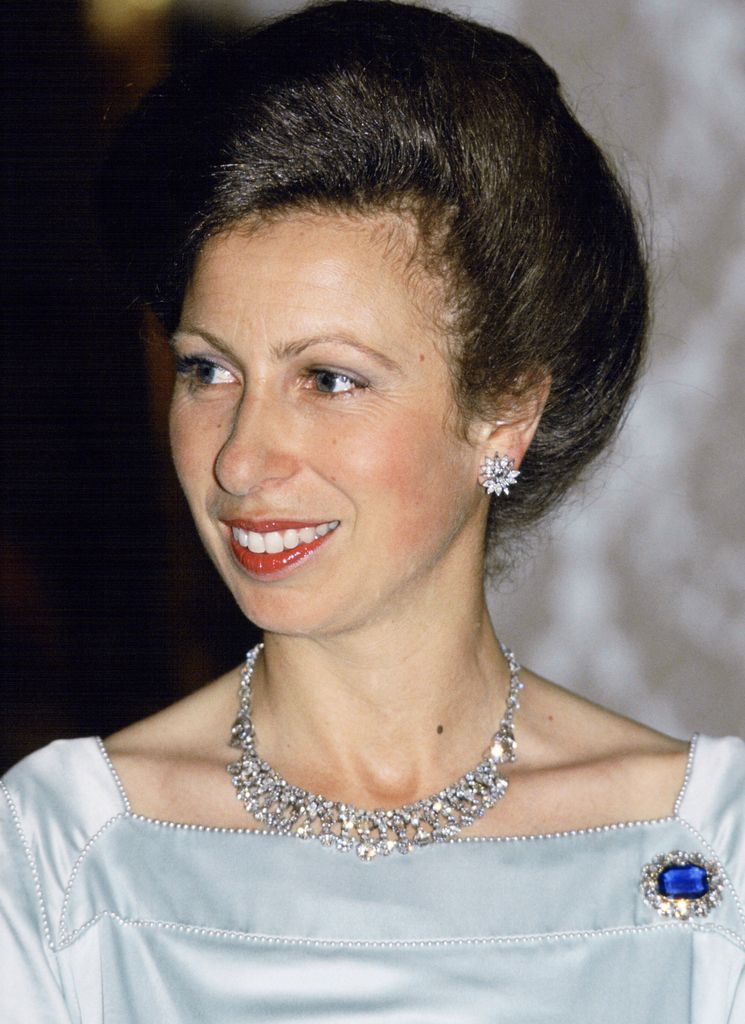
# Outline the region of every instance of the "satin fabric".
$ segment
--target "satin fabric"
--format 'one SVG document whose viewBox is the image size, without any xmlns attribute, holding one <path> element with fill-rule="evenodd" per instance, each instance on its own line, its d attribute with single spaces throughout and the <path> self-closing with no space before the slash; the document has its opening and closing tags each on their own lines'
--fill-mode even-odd
<svg viewBox="0 0 745 1024">
<path fill-rule="evenodd" d="M 687 783 L 670 818 L 540 837 L 460 840 L 368 862 L 294 838 L 246 831 L 180 827 L 135 816 L 96 738 L 56 742 L 19 763 L 4 779 L 0 832 L 0 1018 L 5 1022 L 105 1022 L 351 1022 L 438 1024 L 571 1022 L 709 1024 L 745 1022 L 745 742 L 703 737 L 693 742 Z M 727 884 L 721 905 L 695 924 L 667 921 L 643 902 L 638 887 L 643 866 L 657 855 L 677 849 L 719 860 Z"/>
</svg>

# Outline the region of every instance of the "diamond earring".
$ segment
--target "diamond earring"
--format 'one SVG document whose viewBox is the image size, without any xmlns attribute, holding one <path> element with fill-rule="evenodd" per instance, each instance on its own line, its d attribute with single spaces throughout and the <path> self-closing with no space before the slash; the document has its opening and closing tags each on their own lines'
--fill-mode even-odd
<svg viewBox="0 0 745 1024">
<path fill-rule="evenodd" d="M 515 484 L 521 471 L 515 469 L 515 460 L 506 455 L 501 456 L 496 451 L 493 458 L 487 457 L 480 468 L 480 482 L 488 495 L 494 494 L 498 496 L 502 494 L 508 495 L 510 486 Z"/>
</svg>

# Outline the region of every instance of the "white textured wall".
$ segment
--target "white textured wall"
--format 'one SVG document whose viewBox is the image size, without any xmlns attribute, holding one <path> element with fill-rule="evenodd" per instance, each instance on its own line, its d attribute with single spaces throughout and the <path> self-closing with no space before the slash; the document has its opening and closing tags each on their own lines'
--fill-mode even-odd
<svg viewBox="0 0 745 1024">
<path fill-rule="evenodd" d="M 682 737 L 694 730 L 745 734 L 745 533 L 742 510 L 745 505 L 745 158 L 745 5 L 739 0 L 519 0 L 472 3 L 433 3 L 487 22 L 530 42 L 557 70 L 579 118 L 625 169 L 650 226 L 657 284 L 652 356 L 645 383 L 615 451 L 580 502 L 570 505 L 531 564 L 490 598 L 499 631 L 532 668 L 590 697 Z M 303 6 L 287 0 L 181 0 L 187 6 L 262 16 Z"/>
<path fill-rule="evenodd" d="M 672 733 L 685 735 L 696 728 L 715 733 L 745 733 L 745 400 L 745 6 L 738 0 L 659 0 L 614 2 L 519 0 L 511 3 L 455 5 L 455 9 L 481 16 L 531 42 L 556 68 L 581 120 L 625 167 L 650 224 L 657 285 L 651 362 L 630 419 L 608 464 L 600 469 L 581 506 L 570 507 L 554 527 L 551 540 L 518 582 L 502 586 L 491 602 L 497 625 L 535 669 L 599 701 Z"/>
</svg>

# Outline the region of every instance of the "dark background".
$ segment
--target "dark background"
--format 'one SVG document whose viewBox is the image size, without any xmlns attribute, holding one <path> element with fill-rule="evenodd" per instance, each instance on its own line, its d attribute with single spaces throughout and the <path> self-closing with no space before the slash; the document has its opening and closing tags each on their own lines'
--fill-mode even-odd
<svg viewBox="0 0 745 1024">
<path fill-rule="evenodd" d="M 128 308 L 98 243 L 91 190 L 114 126 L 176 58 L 234 29 L 173 14 L 173 10 L 140 11 L 110 26 L 92 23 L 89 8 L 69 0 L 3 5 L 6 115 L 5 225 L 2 258 L 4 341 L 2 403 L 2 583 L 3 639 L 1 769 L 53 738 L 95 733 L 104 735 L 168 703 L 237 662 L 255 638 L 196 542 L 168 460 L 165 421 L 170 373 L 167 357 L 142 329 L 137 311 Z"/>
</svg>

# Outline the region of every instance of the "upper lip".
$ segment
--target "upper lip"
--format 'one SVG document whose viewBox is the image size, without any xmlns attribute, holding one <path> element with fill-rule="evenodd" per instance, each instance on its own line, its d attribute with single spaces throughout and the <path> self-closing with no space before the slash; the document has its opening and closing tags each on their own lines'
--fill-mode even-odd
<svg viewBox="0 0 745 1024">
<path fill-rule="evenodd" d="M 314 527 L 327 522 L 333 522 L 333 519 L 294 520 L 276 519 L 255 519 L 242 518 L 238 519 L 222 520 L 228 528 L 260 533 L 273 532 L 280 532 L 292 529 L 298 530 L 308 527 Z"/>
</svg>

